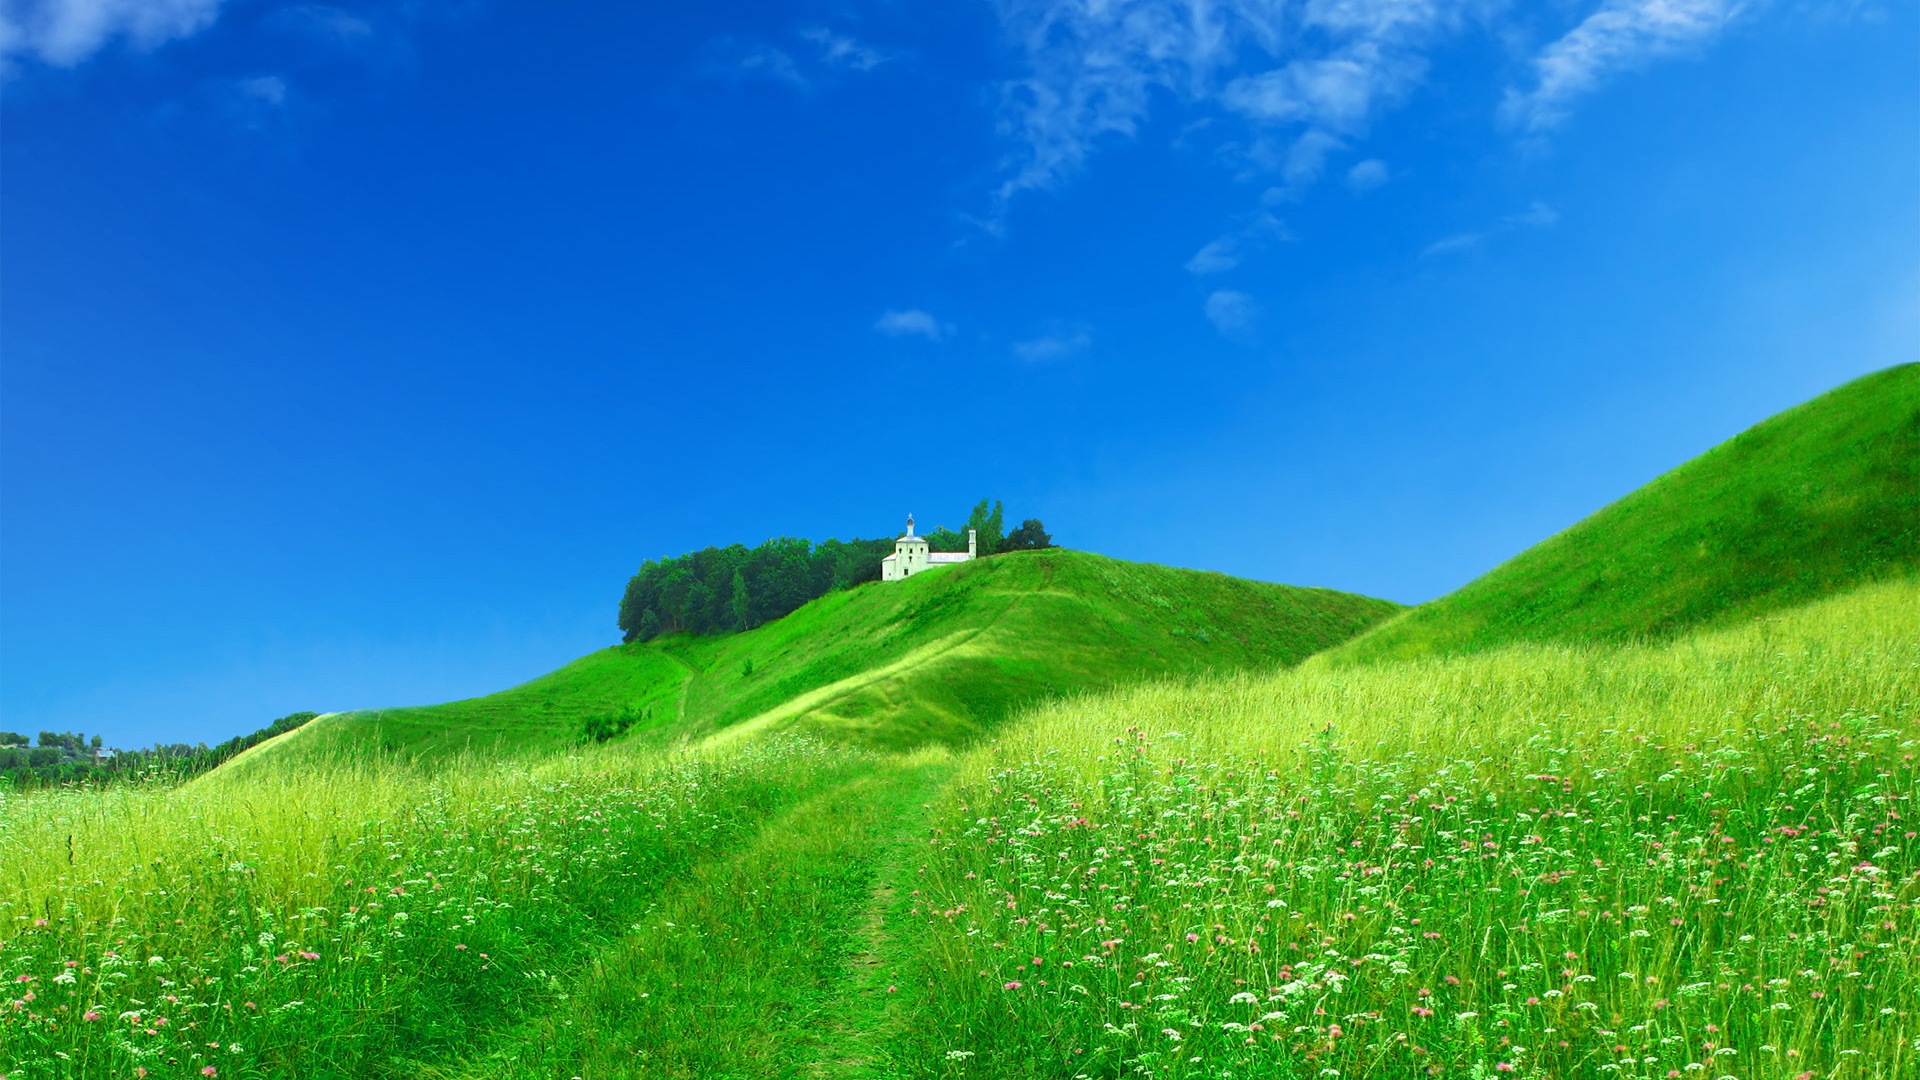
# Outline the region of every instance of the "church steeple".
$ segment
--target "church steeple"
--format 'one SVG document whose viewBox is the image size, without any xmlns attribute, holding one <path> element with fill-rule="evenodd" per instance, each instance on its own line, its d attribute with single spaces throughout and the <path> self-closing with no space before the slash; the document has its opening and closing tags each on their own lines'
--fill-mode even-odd
<svg viewBox="0 0 1920 1080">
<path fill-rule="evenodd" d="M 910 512 L 907 518 L 906 532 L 903 539 L 910 539 L 914 538 L 914 517 Z"/>
</svg>

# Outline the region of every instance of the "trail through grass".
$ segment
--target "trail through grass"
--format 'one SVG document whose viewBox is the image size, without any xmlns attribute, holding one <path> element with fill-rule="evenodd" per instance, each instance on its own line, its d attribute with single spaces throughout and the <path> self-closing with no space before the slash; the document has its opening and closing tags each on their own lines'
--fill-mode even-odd
<svg viewBox="0 0 1920 1080">
<path fill-rule="evenodd" d="M 741 729 L 756 736 L 788 729 L 877 749 L 898 750 L 933 744 L 957 745 L 990 731 L 1013 712 L 1041 701 L 1164 675 L 1267 668 L 1292 664 L 1356 634 L 1400 610 L 1388 601 L 1321 589 L 1296 588 L 1058 549 L 996 556 L 891 583 L 873 583 L 820 598 L 781 619 L 744 633 L 706 637 L 676 636 L 604 649 L 539 679 L 497 694 L 439 705 L 334 713 L 244 756 L 240 768 L 292 768 L 357 747 L 379 746 L 401 757 L 430 760 L 465 751 L 533 755 L 562 751 L 580 741 L 584 726 L 595 717 L 638 716 L 628 740 L 663 745 Z"/>
<path fill-rule="evenodd" d="M 307 770 L 242 778 L 214 775 L 183 788 L 0 794 L 0 1044 L 0 1075 L 10 1080 L 64 1077 L 409 1077 L 475 1053 L 524 1018 L 553 1007 L 582 962 L 621 936 L 652 899 L 689 870 L 754 841 L 764 820 L 868 768 L 865 754 L 786 741 L 741 749 L 722 762 L 691 755 L 631 755 L 609 750 L 543 762 L 537 766 L 455 759 L 425 774 L 374 755 Z"/>
<path fill-rule="evenodd" d="M 767 824 L 757 841 L 734 857 L 700 866 L 639 918 L 625 941 L 601 955 L 560 1008 L 520 1033 L 514 1047 L 468 1067 L 468 1078 L 526 1078 L 577 1075 L 587 1080 L 639 1077 L 738 1078 L 863 1075 L 876 1063 L 864 1026 L 884 1009 L 887 990 L 879 937 L 911 856 L 921 853 L 925 815 L 951 768 L 941 752 L 923 752 L 910 758 L 882 760 L 872 771 L 809 800 Z"/>
</svg>

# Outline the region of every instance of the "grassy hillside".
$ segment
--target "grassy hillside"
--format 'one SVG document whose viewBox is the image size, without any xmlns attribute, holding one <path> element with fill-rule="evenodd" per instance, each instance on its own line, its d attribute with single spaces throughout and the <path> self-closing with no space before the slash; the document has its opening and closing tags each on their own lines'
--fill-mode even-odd
<svg viewBox="0 0 1920 1080">
<path fill-rule="evenodd" d="M 1615 641 L 1669 637 L 1691 628 L 1761 614 L 1871 580 L 1920 569 L 1920 364 L 1909 364 L 1858 379 L 1750 429 L 1509 561 L 1452 594 L 1415 609 L 1338 650 L 1340 659 L 1363 660 L 1472 652 L 1517 641 Z"/>
<path fill-rule="evenodd" d="M 205 1077 L 971 1078 L 1461 1076 L 1904 1080 L 1920 1066 L 1920 854 L 1911 813 L 1920 792 L 1920 581 L 1897 579 L 1731 628 L 1655 645 L 1518 645 L 1482 655 L 1153 682 L 1046 705 L 955 760 L 939 748 L 892 756 L 784 737 L 716 751 L 653 751 L 632 740 L 560 755 L 454 759 L 423 771 L 391 756 L 346 754 L 291 769 L 217 772 L 192 784 L 0 794 L 0 1074 L 16 1078 Z"/>
<path fill-rule="evenodd" d="M 891 979 L 902 991 L 878 1037 L 898 1076 L 999 1078 L 1408 1076 L 1894 1078 L 1920 1076 L 1920 855 L 1911 812 L 1920 795 L 1920 579 L 1878 583 L 1761 621 L 1650 646 L 1518 645 L 1481 655 L 1359 666 L 1314 662 L 1277 674 L 1147 686 L 1051 705 L 967 756 L 933 820 L 933 843 L 915 856 L 915 901 L 894 942 Z"/>
<path fill-rule="evenodd" d="M 290 754 L 334 754 L 355 745 L 431 757 L 457 752 L 547 752 L 575 744 L 588 717 L 623 713 L 640 718 L 628 738 L 675 740 L 797 729 L 883 749 L 968 740 L 1026 703 L 1151 677 L 1288 665 L 1357 634 L 1398 609 L 1390 602 L 1331 591 L 1276 585 L 1056 549 L 997 556 L 892 583 L 873 583 L 820 598 L 784 618 L 746 633 L 713 637 L 675 636 L 601 650 L 535 681 L 494 695 L 433 706 L 372 710 L 330 715 L 238 763 L 243 769 Z"/>
</svg>

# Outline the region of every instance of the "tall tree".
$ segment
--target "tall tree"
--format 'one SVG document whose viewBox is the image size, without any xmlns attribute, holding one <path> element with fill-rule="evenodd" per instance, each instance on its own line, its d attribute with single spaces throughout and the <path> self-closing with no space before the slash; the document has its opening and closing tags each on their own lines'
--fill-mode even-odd
<svg viewBox="0 0 1920 1080">
<path fill-rule="evenodd" d="M 1000 500 L 992 500 L 989 510 L 989 500 L 983 498 L 973 509 L 967 521 L 967 528 L 975 530 L 979 555 L 984 557 L 1004 550 L 1004 509 Z"/>
</svg>

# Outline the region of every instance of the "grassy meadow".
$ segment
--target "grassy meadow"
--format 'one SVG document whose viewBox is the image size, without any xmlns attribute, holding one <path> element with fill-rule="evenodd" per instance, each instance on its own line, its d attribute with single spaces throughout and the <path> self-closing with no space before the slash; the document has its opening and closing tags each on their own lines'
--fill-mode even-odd
<svg viewBox="0 0 1920 1080">
<path fill-rule="evenodd" d="M 193 780 L 0 793 L 0 1080 L 244 1078 L 1058 1080 L 1395 1080 L 1412 1077 L 1662 1080 L 1912 1080 L 1920 1064 L 1920 365 L 1865 378 L 1779 416 L 1422 608 L 1060 551 L 1020 552 L 827 595 L 774 622 L 724 637 L 676 635 L 604 650 L 519 687 L 466 702 L 324 715 Z"/>
<path fill-rule="evenodd" d="M 621 936 L 671 880 L 691 866 L 749 842 L 769 818 L 867 768 L 859 752 L 787 740 L 743 748 L 723 759 L 602 749 L 530 764 L 462 757 L 426 772 L 374 755 L 349 755 L 283 772 L 208 777 L 182 787 L 132 786 L 0 795 L 0 1073 L 7 1077 L 330 1077 L 411 1076 L 466 1057 L 562 996 L 578 965 Z"/>
<path fill-rule="evenodd" d="M 1665 644 L 1620 647 L 1521 645 L 1479 656 L 1352 668 L 1317 662 L 1274 675 L 1155 685 L 1053 706 L 970 757 L 933 822 L 908 964 L 916 989 L 894 1035 L 902 1076 L 1290 1076 L 1901 1077 L 1920 1075 L 1920 854 L 1915 838 L 1920 740 L 1920 581 L 1877 585 L 1749 625 Z"/>
</svg>

